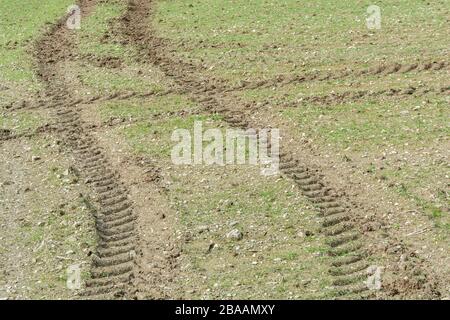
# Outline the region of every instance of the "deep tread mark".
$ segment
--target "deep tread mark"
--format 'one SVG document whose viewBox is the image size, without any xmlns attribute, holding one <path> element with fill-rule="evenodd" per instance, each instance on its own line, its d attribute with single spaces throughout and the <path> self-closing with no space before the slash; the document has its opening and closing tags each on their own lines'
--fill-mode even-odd
<svg viewBox="0 0 450 320">
<path fill-rule="evenodd" d="M 130 282 L 134 275 L 134 261 L 137 239 L 135 233 L 136 217 L 132 210 L 132 203 L 128 200 L 127 191 L 120 181 L 120 177 L 111 170 L 111 166 L 102 150 L 97 144 L 95 138 L 85 131 L 85 126 L 81 117 L 79 105 L 83 100 L 70 100 L 71 95 L 55 62 L 63 62 L 70 57 L 70 52 L 72 48 L 70 36 L 65 27 L 66 17 L 62 17 L 36 44 L 36 58 L 41 79 L 45 84 L 45 95 L 49 97 L 49 101 L 43 101 L 38 105 L 56 109 L 55 113 L 62 140 L 73 153 L 77 161 L 77 170 L 89 185 L 93 194 L 92 199 L 99 199 L 91 206 L 96 222 L 96 227 L 99 238 L 97 249 L 97 254 L 93 254 L 91 272 L 93 279 L 87 281 L 87 287 L 84 294 L 96 298 L 105 297 L 112 298 L 125 297 L 129 291 Z M 81 0 L 79 4 L 83 9 L 92 9 L 95 5 L 95 0 Z M 123 95 L 122 98 L 126 98 L 130 95 Z M 53 50 L 58 45 L 59 50 Z"/>
</svg>

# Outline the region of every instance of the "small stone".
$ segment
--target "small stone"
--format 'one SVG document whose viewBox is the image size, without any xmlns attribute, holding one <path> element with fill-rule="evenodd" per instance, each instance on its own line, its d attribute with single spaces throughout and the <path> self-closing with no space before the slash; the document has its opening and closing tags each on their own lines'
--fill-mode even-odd
<svg viewBox="0 0 450 320">
<path fill-rule="evenodd" d="M 304 280 L 301 282 L 302 286 L 306 287 L 307 286 L 311 283 L 311 280 Z"/>
<path fill-rule="evenodd" d="M 39 160 L 42 158 L 39 156 L 32 156 L 31 160 L 34 162 Z"/>
<path fill-rule="evenodd" d="M 201 234 L 201 233 L 209 231 L 209 227 L 204 225 L 200 226 L 197 228 L 198 233 Z"/>
<path fill-rule="evenodd" d="M 232 230 L 228 233 L 226 237 L 230 239 L 237 240 L 241 240 L 243 238 L 243 234 L 237 229 L 234 229 Z"/>
<path fill-rule="evenodd" d="M 231 227 L 233 227 L 237 225 L 238 225 L 239 222 L 237 221 L 232 221 L 230 224 Z"/>
</svg>

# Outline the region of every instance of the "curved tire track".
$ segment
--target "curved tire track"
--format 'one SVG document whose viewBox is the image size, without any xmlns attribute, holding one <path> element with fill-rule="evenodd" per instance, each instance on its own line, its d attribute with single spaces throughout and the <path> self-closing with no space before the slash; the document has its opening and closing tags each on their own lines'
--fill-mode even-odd
<svg viewBox="0 0 450 320">
<path fill-rule="evenodd" d="M 333 277 L 334 292 L 336 296 L 348 296 L 369 297 L 370 293 L 364 281 L 367 277 L 366 269 L 368 266 L 367 251 L 351 210 L 358 210 L 347 203 L 346 199 L 337 195 L 335 191 L 324 183 L 318 173 L 311 169 L 300 164 L 288 151 L 280 153 L 281 163 L 281 170 L 285 176 L 293 180 L 305 196 L 314 204 L 321 219 L 322 232 L 326 237 L 329 248 L 330 264 L 329 272 Z M 228 107 L 229 103 L 218 98 L 219 95 L 226 96 L 226 91 L 221 91 L 218 80 L 209 78 L 203 74 L 193 65 L 171 58 L 165 40 L 157 37 L 154 31 L 148 29 L 148 22 L 152 13 L 152 0 L 129 0 L 127 13 L 122 18 L 122 33 L 128 42 L 139 49 L 141 56 L 140 61 L 150 62 L 161 70 L 168 77 L 172 78 L 177 85 L 194 101 L 201 105 L 208 113 L 220 113 L 231 126 L 241 128 L 258 128 L 258 124 L 252 123 L 252 118 L 243 111 L 232 110 Z M 359 72 L 363 74 L 379 74 L 383 72 L 407 72 L 414 70 L 442 69 L 447 65 L 440 63 L 438 67 L 432 64 L 422 68 L 418 66 L 396 67 L 391 70 L 382 69 L 371 72 Z M 308 78 L 301 77 L 301 81 L 317 80 L 319 76 Z"/>
<path fill-rule="evenodd" d="M 327 237 L 331 259 L 331 264 L 330 272 L 334 278 L 333 283 L 336 295 L 360 294 L 368 289 L 363 280 L 367 277 L 366 272 L 367 263 L 364 259 L 366 255 L 358 232 L 351 221 L 351 216 L 339 197 L 335 195 L 333 191 L 322 183 L 317 175 L 307 168 L 303 167 L 287 153 L 281 155 L 281 171 L 288 177 L 294 180 L 305 196 L 316 204 L 319 215 L 322 219 L 322 231 Z M 123 17 L 125 34 L 131 42 L 139 47 L 146 58 L 160 68 L 167 76 L 172 77 L 179 86 L 190 95 L 193 100 L 201 104 L 210 112 L 218 112 L 224 116 L 226 121 L 235 127 L 247 128 L 249 124 L 244 114 L 232 112 L 209 92 L 204 89 L 204 84 L 201 80 L 194 77 L 190 66 L 182 63 L 175 63 L 165 53 L 162 41 L 151 34 L 145 34 L 146 28 L 141 25 L 149 16 L 151 10 L 150 3 L 143 0 L 129 1 L 128 13 Z"/>
<path fill-rule="evenodd" d="M 71 94 L 64 80 L 64 76 L 59 70 L 59 64 L 71 58 L 73 49 L 70 37 L 70 31 L 65 28 L 65 16 L 51 28 L 35 45 L 38 74 L 45 87 L 45 94 L 48 98 L 48 102 L 41 102 L 47 107 L 56 109 L 57 131 L 65 145 L 74 153 L 77 160 L 77 168 L 90 187 L 95 204 L 91 204 L 88 198 L 86 202 L 94 214 L 96 227 L 98 235 L 98 246 L 92 260 L 91 274 L 92 278 L 86 282 L 85 296 L 98 299 L 127 297 L 131 281 L 134 277 L 134 259 L 138 250 L 136 246 L 135 219 L 131 202 L 127 197 L 127 189 L 121 184 L 119 175 L 112 169 L 103 150 L 97 145 L 97 141 L 84 130 L 84 124 L 80 117 L 79 104 L 83 101 L 71 99 Z M 96 2 L 92 0 L 85 0 L 80 2 L 80 6 L 85 14 L 95 7 Z"/>
</svg>

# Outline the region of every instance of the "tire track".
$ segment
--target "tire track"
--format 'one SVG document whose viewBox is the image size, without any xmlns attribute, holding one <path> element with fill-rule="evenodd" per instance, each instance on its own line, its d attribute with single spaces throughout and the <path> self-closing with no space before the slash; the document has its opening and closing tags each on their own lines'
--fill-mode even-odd
<svg viewBox="0 0 450 320">
<path fill-rule="evenodd" d="M 314 204 L 321 219 L 322 232 L 327 238 L 327 243 L 329 247 L 328 253 L 331 258 L 331 266 L 329 270 L 330 274 L 334 277 L 333 284 L 335 288 L 335 294 L 339 296 L 363 293 L 368 289 L 363 280 L 367 278 L 366 270 L 369 265 L 365 258 L 367 254 L 361 241 L 360 235 L 351 219 L 351 215 L 340 197 L 336 195 L 332 189 L 327 187 L 315 173 L 302 165 L 290 155 L 286 153 L 281 155 L 281 163 L 280 168 L 284 175 L 292 179 L 302 191 L 305 196 Z"/>
<path fill-rule="evenodd" d="M 41 126 L 34 130 L 26 130 L 25 132 L 19 133 L 15 133 L 11 130 L 7 129 L 0 129 L 0 143 L 3 142 L 11 140 L 18 140 L 24 138 L 31 138 L 38 135 L 52 132 L 56 130 L 55 126 L 50 124 L 46 124 L 46 125 Z"/>
<path fill-rule="evenodd" d="M 347 297 L 355 295 L 359 297 L 372 297 L 364 280 L 367 279 L 368 253 L 354 213 L 356 209 L 343 197 L 339 195 L 329 186 L 324 183 L 318 172 L 301 164 L 289 151 L 282 149 L 280 156 L 281 163 L 280 168 L 284 176 L 294 181 L 302 192 L 314 205 L 321 220 L 321 231 L 326 237 L 329 248 L 330 264 L 329 272 L 333 277 L 333 290 L 335 295 Z M 127 42 L 137 47 L 141 55 L 141 61 L 148 61 L 160 69 L 168 77 L 172 78 L 179 87 L 194 101 L 201 105 L 206 112 L 221 114 L 231 126 L 241 128 L 258 128 L 258 123 L 252 123 L 252 117 L 244 112 L 244 105 L 237 111 L 230 108 L 230 101 L 222 98 L 228 98 L 225 91 L 221 91 L 214 85 L 218 82 L 198 72 L 195 66 L 171 58 L 166 45 L 166 41 L 156 36 L 154 31 L 148 29 L 148 24 L 153 8 L 153 0 L 129 0 L 127 13 L 122 18 L 122 32 Z M 402 71 L 418 69 L 418 67 L 405 67 Z M 403 67 L 395 67 L 396 71 L 388 72 L 399 72 Z M 308 79 L 302 77 L 302 81 L 312 81 L 312 77 Z M 373 71 L 377 75 L 383 71 Z M 439 68 L 446 66 L 439 64 Z M 434 68 L 433 65 L 425 69 Z"/>
<path fill-rule="evenodd" d="M 366 255 L 363 244 L 360 240 L 360 235 L 351 220 L 351 215 L 342 201 L 330 188 L 323 184 L 319 177 L 310 170 L 302 166 L 289 153 L 281 153 L 281 169 L 285 176 L 293 179 L 304 195 L 314 203 L 322 220 L 321 224 L 323 233 L 327 236 L 327 241 L 332 264 L 330 271 L 334 278 L 333 283 L 336 295 L 361 294 L 368 289 L 362 280 L 367 277 L 366 270 L 368 264 L 365 260 Z M 151 7 L 148 1 L 139 0 L 137 1 L 130 1 L 128 11 L 123 20 L 125 24 L 124 28 L 130 37 L 131 41 L 140 48 L 145 56 L 156 65 L 168 76 L 174 78 L 176 82 L 182 89 L 187 91 L 193 100 L 201 104 L 210 112 L 218 112 L 224 116 L 226 121 L 235 127 L 248 128 L 249 124 L 244 114 L 234 113 L 208 92 L 203 90 L 203 82 L 194 78 L 189 67 L 182 63 L 176 63 L 165 55 L 161 42 L 151 34 L 145 35 L 145 28 L 141 25 L 149 16 Z"/>
<path fill-rule="evenodd" d="M 17 139 L 21 137 L 23 135 L 13 133 L 13 131 L 9 129 L 0 129 L 0 142 L 4 142 L 5 141 Z"/>
<path fill-rule="evenodd" d="M 222 81 L 214 80 L 213 84 L 205 88 L 203 92 L 220 93 L 225 93 L 237 92 L 247 90 L 279 87 L 306 82 L 332 80 L 340 80 L 349 77 L 355 77 L 363 75 L 388 75 L 396 73 L 403 74 L 411 72 L 438 71 L 443 70 L 448 67 L 450 63 L 443 61 L 438 62 L 434 61 L 432 62 L 417 63 L 406 65 L 396 63 L 383 65 L 358 71 L 341 70 L 336 73 L 324 75 L 319 73 L 315 73 L 301 76 L 292 76 L 280 75 L 272 79 L 253 82 L 243 81 L 238 85 L 230 87 L 222 83 Z M 381 90 L 373 92 L 367 91 L 347 91 L 339 94 L 331 93 L 327 95 L 306 97 L 304 102 L 321 103 L 329 103 L 322 100 L 342 100 L 347 99 L 351 101 L 355 101 L 362 98 L 383 95 L 387 96 L 408 95 L 416 92 L 420 96 L 433 92 L 442 93 L 449 90 L 448 86 L 444 86 L 439 88 L 423 88 L 419 89 L 414 87 Z M 96 95 L 90 98 L 79 99 L 79 104 L 90 104 L 96 102 L 115 100 L 125 100 L 132 97 L 141 98 L 145 98 L 151 96 L 156 96 L 167 95 L 173 93 L 189 93 L 182 90 L 169 89 L 162 92 L 156 90 L 144 93 L 140 93 L 132 91 L 123 93 L 119 92 L 114 93 L 104 96 L 100 95 Z M 30 105 L 30 101 L 25 100 L 9 104 L 2 107 L 3 109 L 11 111 L 26 109 L 34 109 L 48 106 L 49 101 L 40 98 L 36 103 Z M 185 66 L 189 66 L 189 70 L 199 71 L 195 66 L 186 64 Z"/>
<path fill-rule="evenodd" d="M 139 249 L 136 247 L 137 237 L 135 230 L 136 216 L 133 211 L 133 204 L 128 198 L 126 188 L 121 184 L 120 177 L 111 167 L 105 154 L 96 141 L 84 128 L 84 124 L 80 117 L 80 101 L 71 99 L 71 93 L 58 66 L 73 57 L 73 48 L 70 36 L 70 31 L 65 28 L 65 17 L 50 28 L 35 45 L 38 74 L 45 87 L 45 93 L 48 98 L 48 102 L 44 102 L 45 107 L 54 108 L 56 112 L 57 130 L 64 144 L 74 153 L 77 160 L 77 168 L 93 193 L 85 200 L 93 212 L 98 236 L 98 246 L 92 260 L 91 274 L 92 278 L 86 282 L 85 296 L 98 299 L 127 297 L 131 282 L 134 277 L 134 259 Z M 84 14 L 88 14 L 96 5 L 96 0 L 84 0 L 79 2 Z M 91 203 L 90 198 L 94 200 L 95 204 Z"/>
<path fill-rule="evenodd" d="M 147 92 L 141 93 L 133 91 L 125 92 L 115 92 L 108 95 L 95 95 L 89 98 L 80 99 L 76 99 L 71 102 L 70 101 L 68 106 L 85 105 L 89 105 L 95 103 L 109 101 L 123 101 L 132 98 L 147 98 L 152 96 L 159 97 L 177 93 L 179 93 L 178 91 L 170 89 L 163 91 L 154 90 Z M 2 107 L 5 111 L 11 112 L 21 110 L 30 110 L 44 108 L 54 108 L 58 106 L 58 103 L 54 103 L 50 98 L 45 100 L 41 99 L 36 102 L 31 102 L 26 100 L 14 103 L 12 103 Z"/>
<path fill-rule="evenodd" d="M 348 102 L 353 102 L 364 101 L 368 99 L 384 97 L 396 99 L 404 97 L 422 97 L 428 95 L 437 94 L 450 95 L 450 86 L 444 86 L 435 88 L 426 86 L 419 88 L 410 86 L 405 88 L 396 88 L 384 89 L 375 91 L 363 90 L 356 91 L 354 90 L 337 93 L 333 93 L 322 95 L 313 95 L 300 98 L 293 101 L 285 102 L 280 104 L 280 108 L 296 107 L 310 104 L 321 105 L 335 105 Z M 267 100 L 260 103 L 263 105 L 268 105 L 271 101 Z"/>
<path fill-rule="evenodd" d="M 396 74 L 418 73 L 427 72 L 446 70 L 450 65 L 446 60 L 426 61 L 407 64 L 403 64 L 396 62 L 378 65 L 373 67 L 356 70 L 346 68 L 331 72 L 326 72 L 320 71 L 297 75 L 279 75 L 271 79 L 267 79 L 253 82 L 249 81 L 242 81 L 240 84 L 225 90 L 226 92 L 268 88 L 281 87 L 292 84 L 297 84 L 316 81 L 318 82 L 325 81 L 342 80 L 348 78 L 354 78 L 366 76 L 377 76 L 381 77 Z"/>
</svg>

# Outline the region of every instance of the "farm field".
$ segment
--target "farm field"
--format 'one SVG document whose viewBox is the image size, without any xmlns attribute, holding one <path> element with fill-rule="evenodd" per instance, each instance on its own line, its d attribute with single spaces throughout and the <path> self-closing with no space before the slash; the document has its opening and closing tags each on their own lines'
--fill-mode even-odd
<svg viewBox="0 0 450 320">
<path fill-rule="evenodd" d="M 363 0 L 334 1 L 270 0 L 80 0 L 26 1 L 8 0 L 0 3 L 0 299 L 415 299 L 438 300 L 450 298 L 450 210 L 449 206 L 450 94 L 449 1 L 388 0 L 377 3 Z M 268 175 L 261 164 L 220 162 L 224 155 L 216 152 L 215 162 L 208 163 L 208 132 L 221 138 L 236 130 L 256 132 L 259 139 L 266 128 L 270 134 L 272 151 L 278 131 L 279 152 L 270 153 L 279 166 L 277 173 Z M 175 136 L 189 132 L 189 162 L 174 162 Z M 370 28 L 368 7 L 377 5 L 380 10 L 380 28 Z M 201 123 L 204 139 L 197 143 L 194 129 Z M 251 138 L 243 150 L 245 159 L 252 158 Z M 218 147 L 222 153 L 235 149 L 222 140 Z M 196 164 L 198 147 L 204 152 Z M 259 157 L 264 149 L 259 141 Z"/>
</svg>

